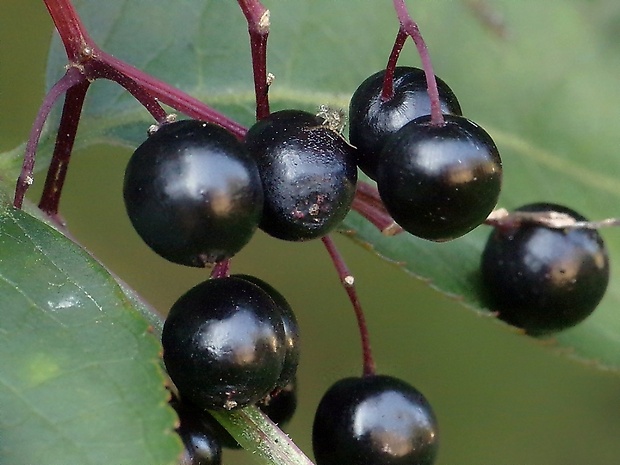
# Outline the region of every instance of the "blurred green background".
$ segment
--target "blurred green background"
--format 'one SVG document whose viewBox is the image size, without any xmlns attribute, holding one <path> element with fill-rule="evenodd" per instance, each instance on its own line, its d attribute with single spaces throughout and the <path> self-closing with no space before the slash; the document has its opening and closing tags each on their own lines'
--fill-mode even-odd
<svg viewBox="0 0 620 465">
<path fill-rule="evenodd" d="M 612 465 L 620 462 L 620 379 L 617 374 L 601 371 L 548 351 L 542 343 L 520 336 L 491 319 L 477 315 L 341 237 L 335 237 L 356 279 L 369 324 L 378 371 L 402 377 L 424 392 L 435 408 L 441 425 L 441 449 L 438 465 Z M 288 244 L 259 234 L 234 262 L 233 272 L 256 274 L 280 289 L 296 310 L 302 330 L 302 360 L 299 373 L 299 411 L 287 430 L 303 450 L 310 453 L 310 432 L 313 412 L 322 393 L 338 378 L 361 373 L 360 349 L 353 313 L 321 243 Z M 80 153 L 73 159 L 61 210 L 75 236 L 109 267 L 163 313 L 183 292 L 207 277 L 205 271 L 185 269 L 165 262 L 150 252 L 135 235 L 125 215 L 121 196 L 122 174 L 130 152 L 114 147 L 99 147 Z M 52 26 L 41 1 L 3 0 L 0 15 L 0 107 L 5 112 L 0 125 L 0 151 L 8 149 L 25 140 L 43 93 L 44 67 Z M 242 453 L 226 453 L 225 463 L 251 463 L 251 458 Z M 38 176 L 33 191 L 39 187 L 44 177 Z"/>
</svg>

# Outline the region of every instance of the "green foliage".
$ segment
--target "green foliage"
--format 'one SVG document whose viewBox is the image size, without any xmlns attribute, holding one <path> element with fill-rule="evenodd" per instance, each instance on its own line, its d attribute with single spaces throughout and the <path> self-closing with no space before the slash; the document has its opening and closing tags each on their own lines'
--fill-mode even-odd
<svg viewBox="0 0 620 465">
<path fill-rule="evenodd" d="M 167 406 L 167 394 L 159 361 L 160 347 L 156 336 L 143 315 L 142 304 L 130 300 L 107 270 L 60 233 L 27 213 L 8 206 L 4 197 L 0 216 L 0 288 L 2 367 L 0 378 L 0 403 L 2 414 L 0 418 L 0 462 L 7 464 L 99 464 L 174 463 L 179 443 L 172 430 L 174 415 Z"/>
</svg>

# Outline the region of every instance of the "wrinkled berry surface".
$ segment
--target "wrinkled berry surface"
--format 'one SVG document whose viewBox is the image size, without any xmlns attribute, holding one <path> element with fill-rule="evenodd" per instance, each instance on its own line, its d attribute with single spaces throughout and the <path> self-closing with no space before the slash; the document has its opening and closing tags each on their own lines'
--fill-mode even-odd
<svg viewBox="0 0 620 465">
<path fill-rule="evenodd" d="M 265 201 L 263 215 L 259 227 L 270 235 L 284 240 L 299 241 L 322 237 L 336 227 L 349 212 L 355 191 L 357 179 L 357 171 L 355 150 L 338 134 L 322 124 L 322 120 L 308 113 L 295 110 L 286 110 L 272 114 L 252 126 L 246 136 L 246 145 L 257 163 L 263 184 Z"/>
</svg>

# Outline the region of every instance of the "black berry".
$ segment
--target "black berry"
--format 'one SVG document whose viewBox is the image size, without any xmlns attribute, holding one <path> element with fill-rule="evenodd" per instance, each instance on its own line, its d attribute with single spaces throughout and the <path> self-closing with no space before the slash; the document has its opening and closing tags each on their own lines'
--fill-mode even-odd
<svg viewBox="0 0 620 465">
<path fill-rule="evenodd" d="M 396 67 L 394 74 L 393 97 L 387 100 L 381 99 L 385 70 L 372 75 L 360 85 L 351 98 L 349 109 L 349 140 L 358 150 L 358 166 L 371 178 L 376 180 L 377 163 L 381 152 L 389 136 L 414 119 L 431 113 L 426 80 L 423 70 L 413 67 Z M 442 113 L 462 115 L 458 100 L 446 83 L 436 77 Z"/>
<path fill-rule="evenodd" d="M 229 409 L 242 407 L 259 401 L 276 388 L 282 372 L 287 351 L 284 328 L 279 310 L 271 297 L 259 287 L 244 279 L 228 277 L 208 280 L 194 287 L 177 300 L 171 309 L 165 322 L 162 334 L 163 356 L 168 374 L 177 387 L 182 400 L 187 400 L 202 409 Z"/>
<path fill-rule="evenodd" d="M 306 240 L 324 236 L 338 225 L 349 211 L 356 188 L 357 172 L 355 150 L 336 132 L 322 124 L 323 120 L 306 112 L 285 109 L 257 122 L 247 133 L 246 142 L 249 152 L 255 157 L 264 187 L 265 203 L 263 215 L 259 227 L 270 235 L 282 239 L 294 241 Z"/>
<path fill-rule="evenodd" d="M 491 297 L 490 307 L 499 312 L 499 318 L 535 336 L 574 326 L 593 312 L 605 293 L 609 279 L 609 266 L 607 250 L 598 231 L 590 229 L 553 229 L 540 225 L 523 224 L 507 229 L 497 228 L 491 233 L 483 253 L 481 267 L 483 279 Z M 531 212 L 557 212 L 566 214 L 578 221 L 585 221 L 585 217 L 570 209 L 556 204 L 539 203 L 522 206 L 518 211 Z"/>
<path fill-rule="evenodd" d="M 299 326 L 293 310 L 283 295 L 272 286 L 261 279 L 254 276 L 249 275 L 236 274 L 232 277 L 235 277 L 246 280 L 258 286 L 270 296 L 273 300 L 280 313 L 285 334 L 285 358 L 283 366 L 278 382 L 278 387 L 283 388 L 288 385 L 294 379 L 299 361 L 300 352 L 299 343 Z"/>
<path fill-rule="evenodd" d="M 394 377 L 373 375 L 360 378 L 345 378 L 334 384 L 321 399 L 314 419 L 312 440 L 314 453 L 317 465 L 429 465 L 433 463 L 436 455 L 438 442 L 436 419 L 429 403 L 421 393 L 407 383 Z"/>
<path fill-rule="evenodd" d="M 406 124 L 389 139 L 381 154 L 377 175 L 377 186 L 382 200 L 395 221 L 407 231 L 421 238 L 438 241 L 450 240 L 465 234 L 483 222 L 496 204 L 500 192 L 502 176 L 502 166 L 499 153 L 491 137 L 479 126 L 467 119 L 459 116 L 445 115 L 445 125 L 431 125 L 430 116 L 423 116 Z"/>
<path fill-rule="evenodd" d="M 257 405 L 272 421 L 282 427 L 288 423 L 292 417 L 297 407 L 297 382 L 295 377 L 290 382 L 283 387 L 277 389 L 258 402 Z"/>
<path fill-rule="evenodd" d="M 257 167 L 241 142 L 221 127 L 196 120 L 185 120 L 163 125 L 135 150 L 126 169 L 124 183 L 124 200 L 129 217 L 138 234 L 156 253 L 175 263 L 199 267 L 231 257 L 249 241 L 257 227 L 261 215 L 263 199 L 262 187 Z"/>
<path fill-rule="evenodd" d="M 171 403 L 179 416 L 179 425 L 176 430 L 184 444 L 185 449 L 178 465 L 220 465 L 222 461 L 222 448 L 216 432 L 211 426 L 209 421 L 206 422 L 201 411 L 185 404 L 180 403 L 176 398 Z"/>
</svg>

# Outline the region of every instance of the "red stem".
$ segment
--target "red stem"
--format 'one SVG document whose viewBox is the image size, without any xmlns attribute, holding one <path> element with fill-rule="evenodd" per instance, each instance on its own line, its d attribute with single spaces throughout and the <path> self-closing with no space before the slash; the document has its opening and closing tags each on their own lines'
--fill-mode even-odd
<svg viewBox="0 0 620 465">
<path fill-rule="evenodd" d="M 230 259 L 226 259 L 216 263 L 213 268 L 210 277 L 212 279 L 223 278 L 229 276 L 230 264 Z"/>
<path fill-rule="evenodd" d="M 158 123 L 162 123 L 166 121 L 168 115 L 156 99 L 139 84 L 134 80 L 104 60 L 110 56 L 100 51 L 99 53 L 104 56 L 104 59 L 99 58 L 89 61 L 85 66 L 85 72 L 91 79 L 102 78 L 113 81 L 125 88 L 153 117 Z"/>
<path fill-rule="evenodd" d="M 52 217 L 57 217 L 62 188 L 64 184 L 74 142 L 86 93 L 90 85 L 89 81 L 85 80 L 67 90 L 61 118 L 58 129 L 55 147 L 39 205 L 39 208 Z"/>
<path fill-rule="evenodd" d="M 270 27 L 269 18 L 269 11 L 263 6 L 259 0 L 238 0 L 239 5 L 247 20 L 250 40 L 256 103 L 256 116 L 257 120 L 263 119 L 270 114 L 268 93 L 269 87 L 267 80 L 267 41 Z"/>
<path fill-rule="evenodd" d="M 266 58 L 267 34 L 258 34 L 250 30 L 250 38 L 252 54 L 253 70 L 255 90 L 256 106 L 256 119 L 260 120 L 268 117 L 270 113 L 269 96 L 268 97 L 269 86 L 267 82 L 267 77 Z"/>
<path fill-rule="evenodd" d="M 100 52 L 97 59 L 106 65 L 111 67 L 121 74 L 132 80 L 146 91 L 154 98 L 178 111 L 183 113 L 192 118 L 211 122 L 219 125 L 223 127 L 240 139 L 243 139 L 247 131 L 247 128 L 213 109 L 201 101 L 170 85 L 149 75 L 138 69 L 104 52 Z"/>
<path fill-rule="evenodd" d="M 89 79 L 94 79 L 102 77 L 113 80 L 126 88 L 137 98 L 158 121 L 163 118 L 163 110 L 158 110 L 154 98 L 192 118 L 204 120 L 220 125 L 231 132 L 241 140 L 245 135 L 246 128 L 209 107 L 199 100 L 164 82 L 157 79 L 101 50 L 88 35 L 75 9 L 69 0 L 44 0 L 65 47 L 69 60 L 75 64 L 83 66 L 85 77 Z"/>
<path fill-rule="evenodd" d="M 89 47 L 94 43 L 88 34 L 75 9 L 69 0 L 43 0 L 46 6 L 64 45 L 69 60 L 74 63 L 79 63 L 88 58 L 89 52 Z"/>
<path fill-rule="evenodd" d="M 406 6 L 404 0 L 393 0 L 393 4 L 399 19 L 402 30 L 413 39 L 420 57 L 425 74 L 427 83 L 427 91 L 429 96 L 431 109 L 431 124 L 438 126 L 445 124 L 443 115 L 441 109 L 437 84 L 430 57 L 427 47 L 417 25 L 410 16 Z"/>
<path fill-rule="evenodd" d="M 32 185 L 36 150 L 42 131 L 44 125 L 56 100 L 65 92 L 72 87 L 86 81 L 80 70 L 74 67 L 70 67 L 65 74 L 50 90 L 45 97 L 38 112 L 32 127 L 26 146 L 21 172 L 18 178 L 15 191 L 15 195 L 13 204 L 17 208 L 21 208 L 26 191 Z"/>
<path fill-rule="evenodd" d="M 58 214 L 58 207 L 85 95 L 91 81 L 98 78 L 105 78 L 117 82 L 131 93 L 151 114 L 160 123 L 166 120 L 167 114 L 159 104 L 158 99 L 193 118 L 202 119 L 218 124 L 229 130 L 240 139 L 244 137 L 246 128 L 210 108 L 198 100 L 169 85 L 164 83 L 100 50 L 87 33 L 75 9 L 69 0 L 43 0 L 58 31 L 71 64 L 63 77 L 50 89 L 43 102 L 36 117 L 26 146 L 22 168 L 16 184 L 14 202 L 15 208 L 21 208 L 27 189 L 32 185 L 36 151 L 43 127 L 55 102 L 63 93 L 67 92 L 54 152 L 39 207 L 54 217 Z"/>
<path fill-rule="evenodd" d="M 393 97 L 394 93 L 393 89 L 395 68 L 399 57 L 408 35 L 399 27 L 392 50 L 389 57 L 384 78 L 381 99 L 384 101 L 388 101 Z"/>
<path fill-rule="evenodd" d="M 337 271 L 342 284 L 346 291 L 355 313 L 361 340 L 363 359 L 363 376 L 371 376 L 375 374 L 376 369 L 371 349 L 369 332 L 367 326 L 363 310 L 359 301 L 355 288 L 354 279 L 333 241 L 329 236 L 323 236 L 322 241 Z"/>
<path fill-rule="evenodd" d="M 79 61 L 67 74 L 72 76 L 72 82 L 64 78 L 51 91 L 42 106 L 40 114 L 35 121 L 32 134 L 25 154 L 24 167 L 16 188 L 15 206 L 20 206 L 25 192 L 31 183 L 34 164 L 34 154 L 43 123 L 49 113 L 49 104 L 54 102 L 60 94 L 76 83 L 86 80 L 105 78 L 116 82 L 125 87 L 160 123 L 166 119 L 166 114 L 159 104 L 161 102 L 193 118 L 209 121 L 222 126 L 241 139 L 245 136 L 246 128 L 211 108 L 199 100 L 166 83 L 155 78 L 99 49 L 86 32 L 74 8 L 68 0 L 44 0 L 64 43 L 69 57 Z M 269 105 L 267 97 L 266 58 L 266 41 L 269 30 L 268 11 L 258 0 L 237 0 L 247 20 L 251 38 L 260 43 L 252 45 L 255 86 L 257 94 L 257 118 L 269 115 Z M 400 231 L 383 206 L 375 190 L 365 183 L 360 183 L 353 208 L 369 220 L 385 234 L 394 234 Z M 57 202 L 46 194 L 42 199 L 42 206 L 51 212 L 57 211 Z M 49 175 L 50 179 L 60 179 L 59 167 L 54 167 Z M 393 51 L 389 68 L 394 68 L 399 51 Z M 407 34 L 399 31 L 397 44 L 403 41 Z M 63 185 L 61 181 L 56 187 L 47 186 L 46 191 L 55 191 Z"/>
<path fill-rule="evenodd" d="M 403 232 L 403 229 L 398 225 L 387 211 L 382 201 L 376 188 L 365 182 L 359 181 L 357 185 L 356 194 L 353 201 L 352 209 L 360 214 L 381 231 L 385 236 L 392 236 Z"/>
<path fill-rule="evenodd" d="M 269 12 L 259 0 L 238 0 L 238 3 L 248 23 L 249 28 L 257 31 L 258 32 L 262 31 L 267 32 L 269 31 Z"/>
<path fill-rule="evenodd" d="M 159 101 L 194 118 L 209 121 L 224 127 L 241 139 L 245 136 L 247 129 L 185 93 L 100 50 L 87 33 L 74 8 L 69 0 L 44 0 L 64 44 L 68 58 L 72 64 L 65 75 L 52 88 L 46 97 L 37 116 L 27 145 L 22 172 L 16 187 L 15 206 L 21 207 L 26 189 L 32 182 L 34 155 L 44 123 L 54 102 L 62 93 L 67 92 L 54 153 L 40 205 L 45 212 L 56 215 L 84 99 L 91 80 L 98 78 L 105 78 L 117 82 L 130 92 L 160 123 L 167 117 Z M 247 20 L 251 45 L 256 101 L 256 115 L 259 120 L 269 115 L 268 87 L 266 62 L 269 27 L 269 11 L 257 0 L 237 0 Z M 418 49 L 426 76 L 431 106 L 432 124 L 443 124 L 435 78 L 427 49 L 417 26 L 409 16 L 403 0 L 393 0 L 401 25 L 386 70 L 383 93 L 383 98 L 390 98 L 393 93 L 393 79 L 394 69 L 407 35 L 411 36 Z M 322 240 L 332 260 L 356 314 L 363 352 L 364 376 L 374 375 L 375 371 L 365 317 L 354 286 L 354 280 L 331 238 L 326 235 Z M 385 210 L 376 190 L 366 183 L 360 182 L 353 207 L 383 231 L 394 231 L 395 223 Z M 228 259 L 216 264 L 211 274 L 212 278 L 228 276 L 230 263 Z"/>
</svg>

